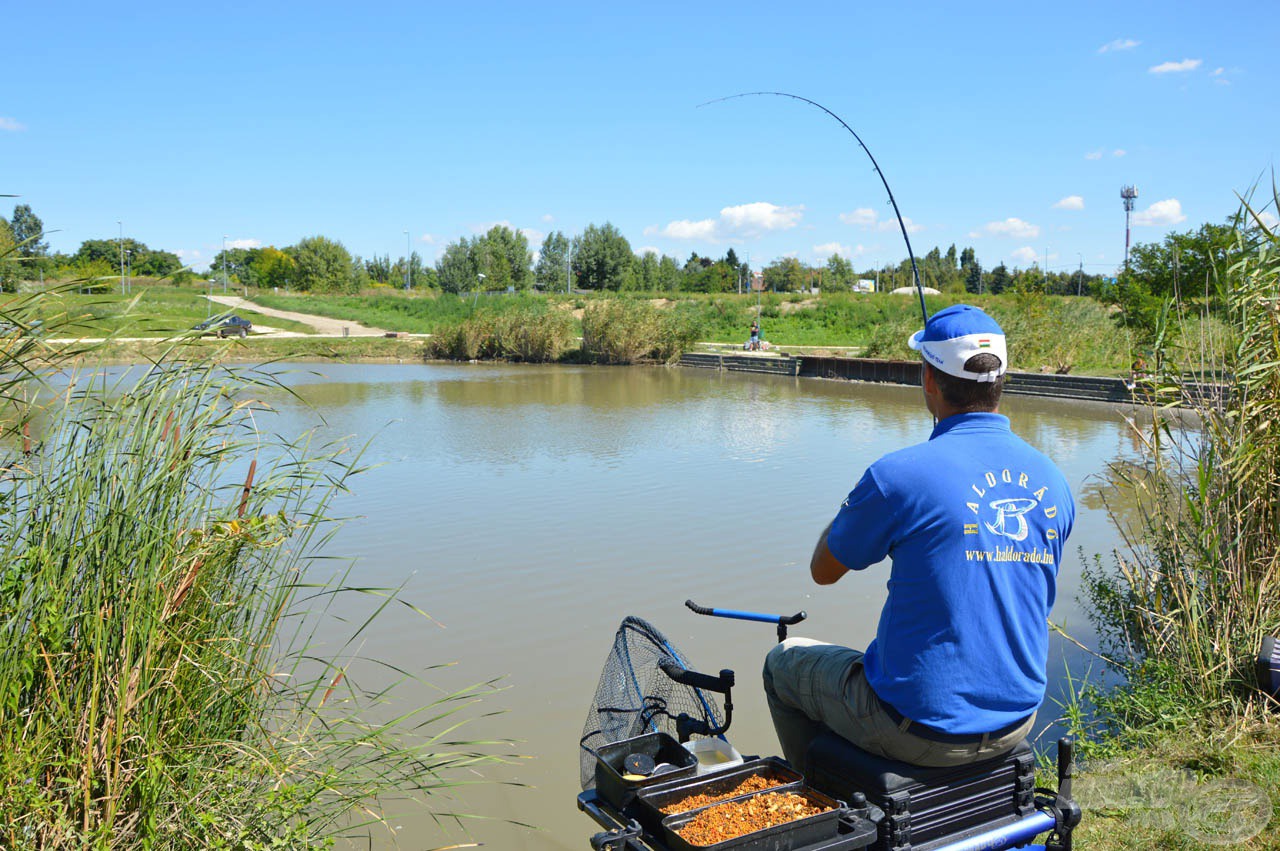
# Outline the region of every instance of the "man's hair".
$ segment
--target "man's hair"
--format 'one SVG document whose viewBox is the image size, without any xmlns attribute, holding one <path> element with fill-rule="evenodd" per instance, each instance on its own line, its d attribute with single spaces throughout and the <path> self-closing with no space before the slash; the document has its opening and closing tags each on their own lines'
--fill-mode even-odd
<svg viewBox="0 0 1280 851">
<path fill-rule="evenodd" d="M 960 413 L 991 412 L 997 409 L 1002 394 L 1003 376 L 999 376 L 992 382 L 981 382 L 953 376 L 938 369 L 926 361 L 924 367 L 931 370 L 946 403 Z M 981 373 L 992 372 L 1001 368 L 1000 359 L 991 353 L 980 353 L 969 358 L 963 366 L 966 371 Z"/>
</svg>

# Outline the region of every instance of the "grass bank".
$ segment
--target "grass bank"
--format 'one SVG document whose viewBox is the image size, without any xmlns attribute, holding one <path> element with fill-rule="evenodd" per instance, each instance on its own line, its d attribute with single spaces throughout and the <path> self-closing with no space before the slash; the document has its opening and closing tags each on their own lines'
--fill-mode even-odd
<svg viewBox="0 0 1280 851">
<path fill-rule="evenodd" d="M 51 285 L 41 295 L 31 315 L 46 324 L 60 326 L 59 336 L 105 336 L 111 334 L 134 337 L 167 337 L 189 330 L 209 316 L 228 309 L 206 299 L 207 290 L 173 286 L 160 279 L 134 278 L 130 293 L 122 294 L 116 289 L 100 293 L 80 293 L 75 284 Z M 255 324 L 309 334 L 313 329 L 303 323 L 267 316 L 251 311 L 236 311 Z M 218 287 L 213 293 L 221 296 L 222 290 Z M 228 294 L 239 295 L 240 291 L 232 290 Z"/>
<path fill-rule="evenodd" d="M 413 338 L 350 337 L 285 337 L 217 340 L 212 337 L 183 343 L 184 357 L 194 360 L 230 363 L 260 363 L 273 360 L 292 359 L 350 361 L 420 361 L 425 357 L 423 340 Z M 117 362 L 134 362 L 153 361 L 163 357 L 174 347 L 171 342 L 163 340 L 110 340 L 93 349 L 91 357 Z"/>
<path fill-rule="evenodd" d="M 740 345 L 746 338 L 758 308 L 765 338 L 777 347 L 849 348 L 871 357 L 914 358 L 904 341 L 920 324 L 919 305 L 914 298 L 884 294 L 806 294 L 724 295 L 629 293 L 578 295 L 528 293 L 474 297 L 419 291 L 407 293 L 382 289 L 355 296 L 254 294 L 264 305 L 357 321 L 393 330 L 432 334 L 456 327 L 478 315 L 496 317 L 538 309 L 561 311 L 572 317 L 574 334 L 583 335 L 582 318 L 591 305 L 606 302 L 628 304 L 643 303 L 678 317 L 681 325 L 697 328 L 702 341 Z M 1006 294 L 965 297 L 995 315 L 1009 334 L 1012 367 L 1027 371 L 1068 371 L 1079 374 L 1126 375 L 1137 355 L 1152 360 L 1147 344 L 1139 342 L 1130 330 L 1120 326 L 1112 309 L 1092 299 L 1034 294 Z M 1221 354 L 1234 340 L 1216 323 L 1191 321 L 1162 342 L 1172 362 L 1191 361 L 1205 339 Z M 960 299 L 933 295 L 926 300 L 930 313 Z"/>
</svg>

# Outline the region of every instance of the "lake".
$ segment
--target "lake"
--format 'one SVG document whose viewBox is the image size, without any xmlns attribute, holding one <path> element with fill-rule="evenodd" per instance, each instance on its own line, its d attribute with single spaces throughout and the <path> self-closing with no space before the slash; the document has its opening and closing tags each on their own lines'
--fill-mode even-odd
<svg viewBox="0 0 1280 851">
<path fill-rule="evenodd" d="M 403 586 L 403 596 L 435 619 L 427 620 L 401 606 L 387 609 L 368 633 L 359 654 L 413 671 L 456 661 L 399 690 L 403 708 L 469 684 L 501 678 L 505 690 L 469 709 L 476 720 L 457 734 L 459 739 L 512 738 L 522 759 L 485 776 L 524 785 L 482 785 L 433 802 L 437 809 L 488 816 L 442 833 L 426 815 L 403 806 L 399 846 L 416 849 L 472 841 L 507 850 L 583 849 L 595 825 L 577 811 L 579 737 L 613 633 L 625 615 L 640 615 L 662 630 L 698 670 L 734 669 L 738 676 L 731 740 L 742 753 L 778 753 L 760 686 L 760 665 L 775 639 L 773 626 L 699 617 L 684 608 L 686 598 L 708 606 L 810 615 L 793 633 L 862 648 L 873 637 L 888 578 L 887 564 L 821 589 L 808 579 L 807 563 L 817 536 L 869 463 L 884 453 L 927 438 L 933 426 L 918 389 L 675 368 L 608 368 L 507 365 L 304 365 L 286 379 L 300 398 L 272 397 L 280 413 L 259 425 L 288 436 L 318 425 L 326 436 L 353 435 L 374 468 L 354 479 L 334 510 L 351 518 L 325 552 L 356 559 L 352 580 L 366 585 Z M 1082 565 L 1077 549 L 1106 555 L 1121 544 L 1101 502 L 1099 476 L 1111 462 L 1134 456 L 1134 444 L 1120 412 L 1104 405 L 1006 396 L 1003 408 L 1017 432 L 1060 464 L 1076 495 L 1079 515 L 1061 569 L 1054 620 L 1088 641 L 1092 632 L 1076 598 Z M 1066 665 L 1079 678 L 1089 659 L 1055 637 L 1050 662 L 1059 697 Z M 354 667 L 352 677 L 376 685 L 388 675 L 374 666 Z M 1041 711 L 1042 726 L 1058 714 L 1048 703 Z M 333 624 L 333 646 L 351 625 Z M 348 616 L 355 618 L 369 604 L 356 600 Z M 374 846 L 393 847 L 384 834 Z"/>
</svg>

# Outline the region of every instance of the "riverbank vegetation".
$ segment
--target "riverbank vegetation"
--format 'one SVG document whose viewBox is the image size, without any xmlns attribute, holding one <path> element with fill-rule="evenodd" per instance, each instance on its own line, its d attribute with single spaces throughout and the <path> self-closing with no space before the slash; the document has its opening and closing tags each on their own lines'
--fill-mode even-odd
<svg viewBox="0 0 1280 851">
<path fill-rule="evenodd" d="M 1280 809 L 1280 702 L 1260 691 L 1255 662 L 1264 636 L 1280 634 L 1280 337 L 1276 306 L 1280 301 L 1280 237 L 1246 206 L 1227 252 L 1208 266 L 1210 299 L 1169 298 L 1160 310 L 1155 339 L 1161 343 L 1194 312 L 1216 314 L 1228 344 L 1207 346 L 1199 353 L 1201 368 L 1224 381 L 1222 393 L 1206 400 L 1188 391 L 1173 360 L 1158 352 L 1160 366 L 1146 382 L 1153 401 L 1153 426 L 1135 427 L 1143 448 L 1142 463 L 1115 469 L 1112 484 L 1131 491 L 1138 514 L 1117 520 L 1128 543 L 1124 551 L 1100 557 L 1086 577 L 1085 591 L 1101 642 L 1100 653 L 1118 686 L 1089 685 L 1067 715 L 1083 738 L 1085 758 L 1094 760 L 1097 776 L 1155 774 L 1199 780 L 1227 777 L 1248 780 L 1253 785 L 1199 793 L 1188 787 L 1179 806 L 1160 823 L 1092 827 L 1090 848 L 1197 847 L 1177 820 L 1218 808 L 1221 830 L 1258 838 L 1248 847 L 1278 848 L 1280 837 L 1264 828 Z M 1173 418 L 1164 406 L 1175 402 L 1194 407 L 1195 419 Z M 1131 798 L 1115 815 L 1144 807 Z"/>
<path fill-rule="evenodd" d="M 271 375 L 192 361 L 185 346 L 167 347 L 153 362 L 108 380 L 100 369 L 64 370 L 93 352 L 74 345 L 50 347 L 31 329 L 52 293 L 36 293 L 0 303 L 0 396 L 5 399 L 0 444 L 0 846 L 8 848 L 309 848 L 378 831 L 394 836 L 394 816 L 464 782 L 508 745 L 462 741 L 455 728 L 492 683 L 441 696 L 429 705 L 386 710 L 395 686 L 367 692 L 360 686 L 371 664 L 354 653 L 364 628 L 342 634 L 327 608 L 346 594 L 362 594 L 372 619 L 398 600 L 394 589 L 353 589 L 323 566 L 321 549 L 333 530 L 328 501 L 359 471 L 359 453 L 344 444 L 323 445 L 308 435 L 286 442 L 270 430 L 264 395 L 280 391 Z M 75 330 L 64 312 L 40 328 L 45 335 L 66 335 Z"/>
</svg>

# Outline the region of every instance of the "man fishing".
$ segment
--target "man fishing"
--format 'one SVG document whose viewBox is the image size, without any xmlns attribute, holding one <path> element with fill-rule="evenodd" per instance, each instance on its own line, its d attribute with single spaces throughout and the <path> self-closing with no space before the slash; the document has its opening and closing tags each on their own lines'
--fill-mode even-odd
<svg viewBox="0 0 1280 851">
<path fill-rule="evenodd" d="M 889 592 L 874 639 L 863 651 L 791 637 L 768 653 L 764 669 L 765 690 L 777 734 L 787 760 L 804 772 L 808 743 L 829 729 L 872 754 L 924 766 L 958 766 L 1004 755 L 1029 733 L 1045 693 L 1048 639 L 1047 616 L 1054 602 L 1060 557 L 1074 519 L 1073 501 L 1066 479 L 1049 459 L 1011 432 L 1008 418 L 997 413 L 1007 361 L 1005 336 L 997 322 L 977 307 L 956 305 L 935 313 L 908 343 L 922 355 L 924 401 L 937 422 L 928 441 L 883 456 L 868 468 L 818 541 L 810 565 L 813 581 L 824 586 L 890 558 Z"/>
</svg>

